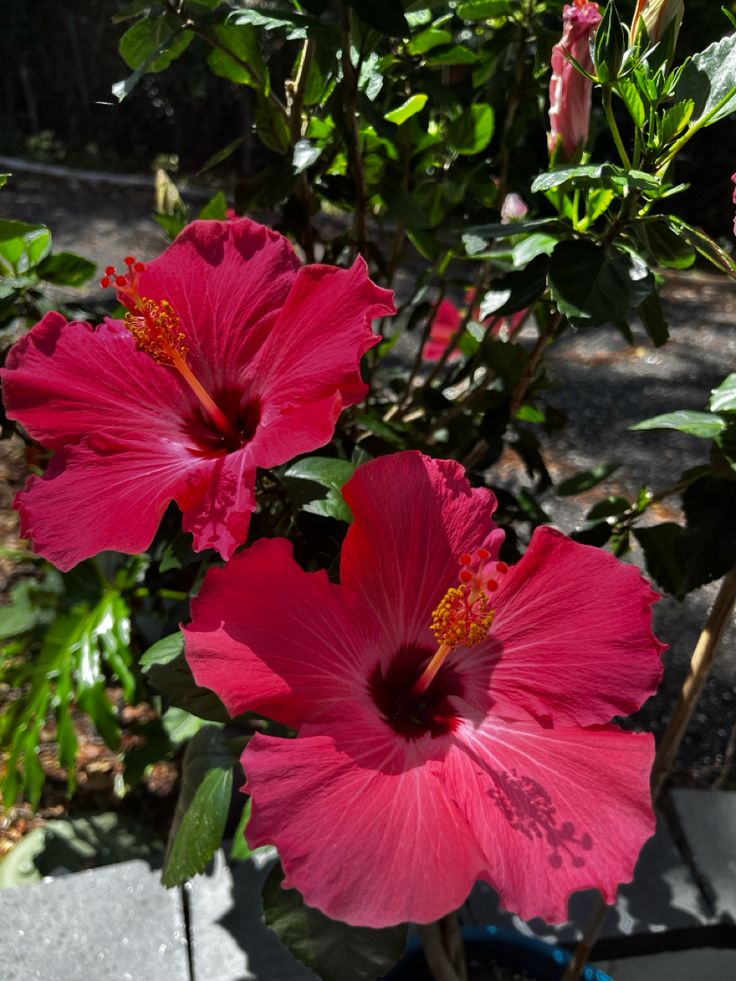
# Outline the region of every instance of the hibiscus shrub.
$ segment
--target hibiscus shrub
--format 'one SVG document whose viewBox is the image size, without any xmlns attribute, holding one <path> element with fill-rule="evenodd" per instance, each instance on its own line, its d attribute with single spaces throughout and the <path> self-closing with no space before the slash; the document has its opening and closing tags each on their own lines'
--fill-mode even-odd
<svg viewBox="0 0 736 981">
<path fill-rule="evenodd" d="M 330 931 L 360 952 L 360 977 L 381 976 L 402 951 L 405 921 L 432 922 L 462 904 L 477 878 L 492 884 L 510 911 L 564 921 L 570 891 L 595 885 L 611 902 L 655 825 L 649 789 L 654 737 L 619 729 L 611 720 L 637 711 L 659 684 L 663 646 L 651 631 L 651 606 L 658 596 L 635 567 L 621 562 L 636 539 L 657 586 L 680 598 L 736 563 L 736 375 L 713 391 L 708 412 L 672 411 L 635 428 L 669 427 L 713 441 L 707 463 L 633 499 L 610 497 L 594 505 L 570 538 L 547 526 L 540 496 L 553 486 L 544 458 L 545 439 L 565 422 L 547 402 L 549 350 L 568 330 L 614 323 L 628 342 L 637 318 L 655 347 L 669 340 L 659 293 L 663 271 L 705 261 L 736 279 L 732 252 L 678 214 L 678 157 L 700 131 L 736 111 L 736 34 L 727 34 L 684 62 L 676 54 L 683 2 L 644 0 L 623 10 L 583 0 L 468 0 L 439 4 L 312 0 L 282 5 L 186 1 L 124 7 L 120 52 L 133 73 L 114 87 L 118 99 L 129 98 L 143 74 L 160 72 L 196 44 L 214 73 L 245 89 L 253 126 L 207 163 L 215 169 L 247 141 L 260 143 L 255 170 L 238 176 L 232 210 L 218 193 L 195 220 L 168 177 L 157 218 L 173 242 L 160 256 L 124 257 L 100 270 L 101 300 L 51 311 L 38 289 L 42 281 L 79 285 L 92 270 L 75 256 L 53 255 L 43 227 L 0 222 L 4 323 L 13 342 L 1 373 L 7 425 L 34 447 L 36 470 L 16 499 L 22 533 L 36 554 L 0 614 L 1 680 L 16 692 L 0 726 L 6 804 L 23 794 L 37 805 L 45 777 L 36 752 L 46 718 L 54 714 L 59 754 L 73 792 L 77 744 L 71 709 L 81 708 L 115 750 L 122 740 L 111 681 L 130 705 L 146 697 L 160 710 L 124 755 L 127 788 L 156 760 L 182 752 L 183 780 L 162 876 L 172 886 L 203 870 L 224 836 L 241 762 L 248 783 L 232 854 L 275 843 L 283 865 L 265 885 L 267 919 L 324 978 L 353 976 L 330 960 Z M 534 486 L 494 491 L 494 464 L 507 447 L 520 457 Z M 681 493 L 686 524 L 641 524 L 657 500 Z M 291 916 L 303 897 L 320 941 L 308 955 Z M 612 472 L 604 463 L 556 488 L 561 495 L 590 489 Z M 265 208 L 273 229 L 242 215 Z"/>
</svg>

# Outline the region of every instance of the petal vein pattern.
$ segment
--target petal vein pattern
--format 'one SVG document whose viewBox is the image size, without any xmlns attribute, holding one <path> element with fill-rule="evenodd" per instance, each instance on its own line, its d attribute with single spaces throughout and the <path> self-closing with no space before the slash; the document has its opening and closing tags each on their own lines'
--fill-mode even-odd
<svg viewBox="0 0 736 981">
<path fill-rule="evenodd" d="M 522 560 L 511 568 L 498 558 L 501 534 L 491 517 L 495 502 L 488 490 L 471 488 L 456 462 L 433 460 L 412 451 L 379 458 L 359 468 L 344 490 L 355 517 L 343 546 L 340 585 L 298 567 L 285 540 L 259 541 L 224 569 L 209 571 L 186 632 L 186 653 L 198 683 L 215 690 L 233 714 L 253 708 L 299 729 L 296 739 L 255 736 L 242 756 L 253 806 L 248 832 L 250 845 L 277 844 L 289 884 L 303 892 L 307 903 L 350 923 L 376 927 L 408 920 L 428 922 L 459 906 L 478 877 L 493 883 L 506 907 L 524 916 L 563 920 L 571 891 L 597 886 L 611 899 L 620 883 L 630 879 L 639 850 L 654 828 L 648 781 L 654 752 L 653 738 L 604 725 L 624 707 L 632 711 L 643 703 L 659 676 L 662 646 L 651 633 L 652 590 L 635 569 L 549 529 L 539 529 Z"/>
</svg>

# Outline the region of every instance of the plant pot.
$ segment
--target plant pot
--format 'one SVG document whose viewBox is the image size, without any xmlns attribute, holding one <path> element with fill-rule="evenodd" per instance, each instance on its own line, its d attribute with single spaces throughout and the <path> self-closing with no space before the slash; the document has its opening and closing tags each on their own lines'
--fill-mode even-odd
<svg viewBox="0 0 736 981">
<path fill-rule="evenodd" d="M 524 973 L 533 981 L 560 981 L 572 955 L 567 950 L 517 932 L 492 926 L 482 927 L 464 927 L 461 931 L 469 958 L 483 964 L 494 964 L 500 967 Z M 410 943 L 407 953 L 381 981 L 433 981 L 418 938 L 414 938 Z M 584 981 L 613 981 L 608 975 L 598 969 L 588 965 L 581 976 Z M 493 975 L 489 970 L 488 977 L 493 979 Z"/>
</svg>

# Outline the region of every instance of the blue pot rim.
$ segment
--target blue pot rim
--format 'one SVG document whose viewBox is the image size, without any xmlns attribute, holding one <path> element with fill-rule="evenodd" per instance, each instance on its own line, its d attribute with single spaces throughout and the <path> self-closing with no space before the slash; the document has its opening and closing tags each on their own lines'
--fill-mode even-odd
<svg viewBox="0 0 736 981">
<path fill-rule="evenodd" d="M 551 969 L 557 968 L 561 972 L 571 960 L 572 954 L 564 948 L 516 931 L 496 926 L 461 927 L 462 937 L 468 947 L 496 948 L 499 954 L 499 961 L 503 963 L 503 950 L 516 951 L 524 960 L 524 955 L 529 955 L 530 963 L 525 966 L 533 972 L 545 964 Z M 614 981 L 605 972 L 591 965 L 587 965 L 581 975 L 582 981 Z M 419 936 L 412 936 L 409 942 L 405 956 L 416 956 L 423 950 Z M 402 960 L 386 977 L 400 979 L 403 975 L 394 972 L 401 969 Z"/>
</svg>

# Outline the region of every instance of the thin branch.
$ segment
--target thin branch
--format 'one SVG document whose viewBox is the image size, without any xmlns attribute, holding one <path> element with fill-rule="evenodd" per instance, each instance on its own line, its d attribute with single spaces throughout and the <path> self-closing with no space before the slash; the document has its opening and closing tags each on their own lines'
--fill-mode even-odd
<svg viewBox="0 0 736 981">
<path fill-rule="evenodd" d="M 366 203 L 363 162 L 356 108 L 357 76 L 351 60 L 351 32 L 350 11 L 346 4 L 342 4 L 341 39 L 342 49 L 341 54 L 343 98 L 347 131 L 347 151 L 356 194 L 353 230 L 357 251 L 363 252 L 366 239 Z"/>
</svg>

